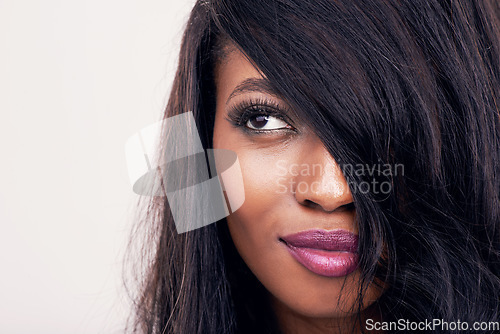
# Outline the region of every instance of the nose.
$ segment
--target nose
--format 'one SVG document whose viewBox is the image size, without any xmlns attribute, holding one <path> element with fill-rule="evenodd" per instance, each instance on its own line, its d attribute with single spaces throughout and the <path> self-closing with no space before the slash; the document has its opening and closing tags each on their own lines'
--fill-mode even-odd
<svg viewBox="0 0 500 334">
<path fill-rule="evenodd" d="M 340 167 L 327 150 L 319 139 L 316 137 L 308 143 L 300 156 L 299 171 L 296 175 L 294 195 L 298 203 L 307 207 L 318 208 L 327 212 L 332 212 L 336 210 L 349 209 L 353 209 L 353 198 L 349 187 Z"/>
</svg>

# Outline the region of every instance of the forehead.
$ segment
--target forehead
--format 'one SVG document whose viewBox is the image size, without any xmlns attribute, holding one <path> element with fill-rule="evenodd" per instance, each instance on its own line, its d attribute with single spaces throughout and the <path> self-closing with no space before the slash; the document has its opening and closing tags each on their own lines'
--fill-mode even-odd
<svg viewBox="0 0 500 334">
<path fill-rule="evenodd" d="M 262 74 L 248 59 L 240 50 L 233 45 L 228 47 L 223 58 L 216 62 L 214 71 L 215 75 L 215 83 L 217 90 L 218 101 L 220 101 L 219 97 L 227 99 L 235 88 L 243 82 L 253 79 L 264 78 Z"/>
</svg>

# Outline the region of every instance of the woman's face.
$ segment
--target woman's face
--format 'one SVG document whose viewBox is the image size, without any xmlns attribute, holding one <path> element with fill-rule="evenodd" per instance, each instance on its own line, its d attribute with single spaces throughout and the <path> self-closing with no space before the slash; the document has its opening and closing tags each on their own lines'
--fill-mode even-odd
<svg viewBox="0 0 500 334">
<path fill-rule="evenodd" d="M 231 150 L 237 153 L 243 177 L 245 196 L 245 203 L 227 218 L 229 230 L 237 250 L 250 269 L 271 294 L 274 306 L 279 317 L 297 316 L 317 319 L 347 318 L 357 310 L 356 299 L 359 287 L 360 272 L 357 268 L 357 229 L 352 195 L 339 167 L 312 130 L 297 119 L 289 106 L 272 91 L 264 76 L 234 47 L 216 67 L 216 115 L 213 142 L 214 148 Z M 365 308 L 380 296 L 375 287 L 369 286 L 364 297 Z"/>
</svg>

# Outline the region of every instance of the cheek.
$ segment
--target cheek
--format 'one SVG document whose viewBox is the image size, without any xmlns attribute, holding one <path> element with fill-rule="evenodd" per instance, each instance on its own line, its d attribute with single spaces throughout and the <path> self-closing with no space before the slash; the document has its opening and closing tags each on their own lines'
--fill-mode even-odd
<svg viewBox="0 0 500 334">
<path fill-rule="evenodd" d="M 267 158 L 252 152 L 241 152 L 237 152 L 242 172 L 244 186 L 245 200 L 242 206 L 235 212 L 228 217 L 229 226 L 234 241 L 237 248 L 243 252 L 247 248 L 258 246 L 259 251 L 266 249 L 270 239 L 275 238 L 277 239 L 276 224 L 279 220 L 278 213 L 286 195 L 282 191 L 277 180 L 278 176 L 275 167 L 277 162 L 276 158 Z"/>
<path fill-rule="evenodd" d="M 258 206 L 264 209 L 272 207 L 279 203 L 280 199 L 286 195 L 280 186 L 281 182 L 284 177 L 279 173 L 276 167 L 282 159 L 274 157 L 268 157 L 251 152 L 246 154 L 242 153 L 238 154 L 240 161 L 245 189 L 245 193 L 248 197 L 247 205 L 252 206 Z"/>
<path fill-rule="evenodd" d="M 284 258 L 288 255 L 281 247 L 278 237 L 280 232 L 287 223 L 284 218 L 287 204 L 291 197 L 291 193 L 285 193 L 280 187 L 277 179 L 281 177 L 276 165 L 286 157 L 281 156 L 277 157 L 260 153 L 256 154 L 253 150 L 241 150 L 236 150 L 242 171 L 245 195 L 245 201 L 241 207 L 227 218 L 228 226 L 233 241 L 240 255 L 248 266 L 261 282 L 275 279 L 270 277 L 276 273 L 276 264 L 283 263 Z"/>
</svg>

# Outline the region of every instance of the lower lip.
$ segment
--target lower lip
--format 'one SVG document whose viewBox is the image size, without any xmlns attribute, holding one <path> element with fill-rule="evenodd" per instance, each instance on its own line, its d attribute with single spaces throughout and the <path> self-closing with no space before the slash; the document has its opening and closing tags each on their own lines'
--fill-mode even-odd
<svg viewBox="0 0 500 334">
<path fill-rule="evenodd" d="M 342 251 L 331 251 L 300 247 L 295 247 L 291 245 L 286 245 L 289 252 L 297 261 L 312 272 L 319 275 L 329 277 L 341 277 L 346 276 L 355 271 L 358 265 L 358 255 L 357 253 Z"/>
</svg>

